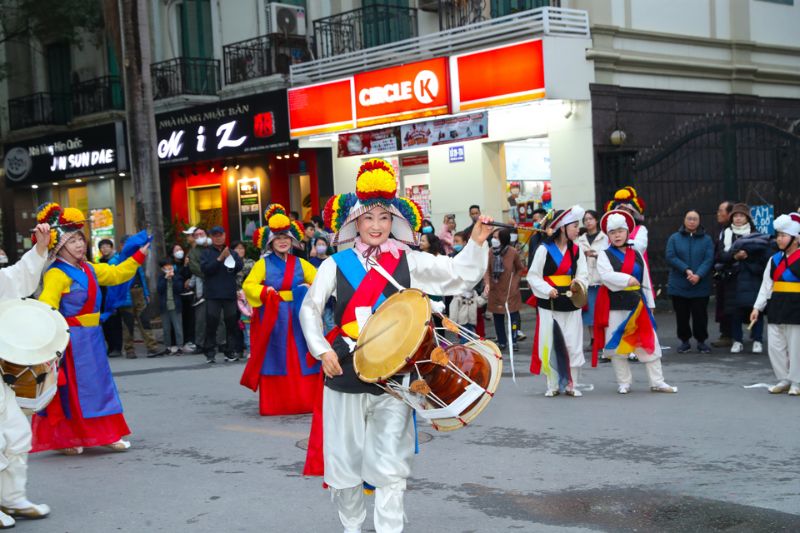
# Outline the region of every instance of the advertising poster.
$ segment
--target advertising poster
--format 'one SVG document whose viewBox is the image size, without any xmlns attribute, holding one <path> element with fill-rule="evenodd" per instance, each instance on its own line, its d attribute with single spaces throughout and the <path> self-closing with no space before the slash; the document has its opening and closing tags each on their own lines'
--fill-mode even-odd
<svg viewBox="0 0 800 533">
<path fill-rule="evenodd" d="M 400 126 L 402 149 L 426 147 L 488 137 L 488 113 L 482 112 L 441 119 Z"/>
<path fill-rule="evenodd" d="M 353 133 L 340 134 L 338 137 L 338 157 L 344 157 L 376 154 L 386 152 L 397 151 L 399 147 L 400 128 L 395 127 L 369 131 Z"/>
<path fill-rule="evenodd" d="M 405 195 L 418 203 L 422 210 L 424 218 L 431 218 L 431 203 L 429 185 L 420 184 L 406 187 L 405 191 Z"/>
<path fill-rule="evenodd" d="M 758 232 L 766 234 L 772 234 L 774 231 L 773 225 L 774 219 L 774 205 L 755 205 L 750 208 L 752 218 Z"/>
<path fill-rule="evenodd" d="M 254 179 L 242 179 L 238 181 L 239 210 L 240 216 L 241 240 L 251 240 L 255 229 L 260 226 L 261 218 L 260 189 L 260 180 L 256 178 Z"/>
<path fill-rule="evenodd" d="M 94 209 L 90 211 L 91 253 L 94 261 L 98 261 L 101 256 L 99 249 L 99 242 L 104 239 L 109 239 L 115 243 L 114 228 L 114 219 L 112 210 L 109 208 L 102 209 Z"/>
</svg>

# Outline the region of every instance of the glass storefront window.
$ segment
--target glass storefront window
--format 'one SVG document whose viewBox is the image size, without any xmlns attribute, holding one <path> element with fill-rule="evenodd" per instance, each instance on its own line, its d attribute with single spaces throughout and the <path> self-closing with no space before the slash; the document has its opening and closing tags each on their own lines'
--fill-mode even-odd
<svg viewBox="0 0 800 533">
<path fill-rule="evenodd" d="M 205 228 L 210 228 L 218 225 L 223 226 L 221 190 L 220 186 L 209 186 L 211 187 L 193 188 L 189 188 L 189 224 L 199 226 Z"/>
</svg>

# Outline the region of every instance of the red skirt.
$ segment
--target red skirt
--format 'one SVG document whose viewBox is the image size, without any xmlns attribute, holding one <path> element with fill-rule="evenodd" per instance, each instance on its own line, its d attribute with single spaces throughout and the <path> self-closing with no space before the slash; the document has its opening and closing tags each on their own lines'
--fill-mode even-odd
<svg viewBox="0 0 800 533">
<path fill-rule="evenodd" d="M 33 415 L 32 420 L 32 448 L 31 453 L 77 447 L 93 447 L 111 444 L 131 433 L 122 413 L 90 418 L 83 417 L 79 401 L 71 348 L 71 343 L 64 356 L 64 364 L 68 365 L 67 382 L 69 393 L 69 406 L 70 418 L 66 418 L 62 408 L 62 399 L 60 389 L 45 410 L 46 416 Z"/>
<path fill-rule="evenodd" d="M 319 374 L 303 375 L 300 366 L 296 345 L 293 341 L 291 326 L 288 336 L 286 360 L 287 376 L 275 376 L 261 375 L 259 385 L 259 411 L 262 416 L 285 415 L 312 413 L 314 406 L 314 402 L 319 386 Z"/>
</svg>

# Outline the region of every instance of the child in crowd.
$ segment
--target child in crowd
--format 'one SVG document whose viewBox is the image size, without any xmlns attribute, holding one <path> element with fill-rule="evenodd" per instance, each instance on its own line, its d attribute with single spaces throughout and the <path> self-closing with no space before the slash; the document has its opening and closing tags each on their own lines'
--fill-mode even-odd
<svg viewBox="0 0 800 533">
<path fill-rule="evenodd" d="M 479 307 L 486 305 L 487 300 L 474 289 L 471 291 L 467 291 L 452 297 L 449 307 L 449 318 L 458 324 L 475 333 Z M 462 344 L 466 342 L 464 338 L 460 336 Z"/>
<path fill-rule="evenodd" d="M 160 259 L 159 264 L 161 269 L 157 285 L 163 331 L 163 343 L 173 355 L 179 354 L 184 344 L 183 334 L 181 293 L 184 289 L 184 280 L 179 272 L 175 270 L 174 265 L 169 259 Z M 175 343 L 172 342 L 174 332 Z"/>
</svg>

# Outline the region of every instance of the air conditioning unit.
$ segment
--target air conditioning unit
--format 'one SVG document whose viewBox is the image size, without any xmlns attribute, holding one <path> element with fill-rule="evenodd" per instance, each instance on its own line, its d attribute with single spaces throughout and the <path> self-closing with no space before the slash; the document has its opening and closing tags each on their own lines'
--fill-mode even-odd
<svg viewBox="0 0 800 533">
<path fill-rule="evenodd" d="M 268 3 L 267 8 L 268 20 L 269 24 L 268 29 L 270 34 L 281 34 L 287 36 L 305 36 L 307 32 L 305 9 L 303 7 L 278 3 Z"/>
</svg>

